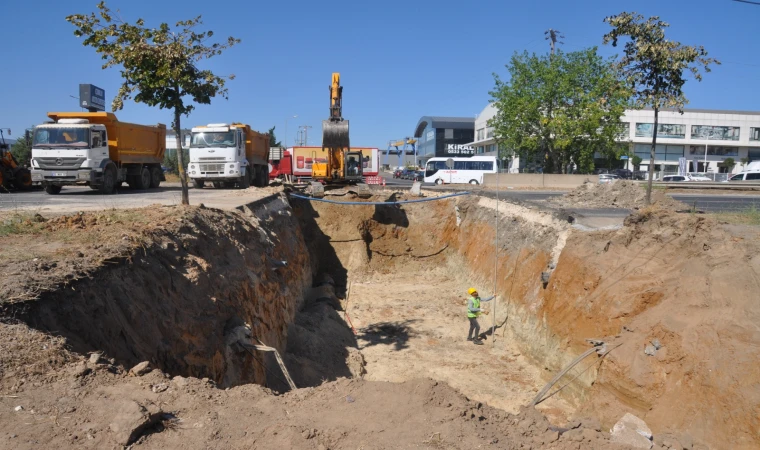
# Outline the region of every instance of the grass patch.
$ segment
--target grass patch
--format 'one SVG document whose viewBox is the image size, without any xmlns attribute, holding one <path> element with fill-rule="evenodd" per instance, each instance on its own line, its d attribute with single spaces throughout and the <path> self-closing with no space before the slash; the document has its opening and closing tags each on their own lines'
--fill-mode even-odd
<svg viewBox="0 0 760 450">
<path fill-rule="evenodd" d="M 19 213 L 11 213 L 0 216 L 0 237 L 23 234 L 35 234 L 41 232 L 44 228 L 44 220 L 38 214 L 17 212 Z"/>
<path fill-rule="evenodd" d="M 760 225 L 760 209 L 754 206 L 754 205 L 744 210 L 733 212 L 721 212 L 715 214 L 718 219 L 731 224 L 744 225 L 753 225 L 755 226 Z"/>
</svg>

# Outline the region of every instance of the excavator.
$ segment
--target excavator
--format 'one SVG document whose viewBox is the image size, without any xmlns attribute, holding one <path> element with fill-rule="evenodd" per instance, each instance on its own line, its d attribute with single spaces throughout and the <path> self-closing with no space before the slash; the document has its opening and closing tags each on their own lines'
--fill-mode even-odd
<svg viewBox="0 0 760 450">
<path fill-rule="evenodd" d="M 19 165 L 10 151 L 9 145 L 5 141 L 2 131 L 0 129 L 0 189 L 4 190 L 8 190 L 13 187 L 19 190 L 25 190 L 32 187 L 32 180 L 30 171 L 25 167 Z"/>
<path fill-rule="evenodd" d="M 325 185 L 332 187 L 337 187 L 350 185 L 355 186 L 358 196 L 365 199 L 371 196 L 369 186 L 364 183 L 362 169 L 362 153 L 358 151 L 352 152 L 350 148 L 349 131 L 349 121 L 342 117 L 342 94 L 343 88 L 340 84 L 340 73 L 333 73 L 330 89 L 330 115 L 328 120 L 324 120 L 322 124 L 322 153 L 327 152 L 326 158 L 312 164 L 312 172 L 311 195 L 316 198 L 323 198 Z"/>
</svg>

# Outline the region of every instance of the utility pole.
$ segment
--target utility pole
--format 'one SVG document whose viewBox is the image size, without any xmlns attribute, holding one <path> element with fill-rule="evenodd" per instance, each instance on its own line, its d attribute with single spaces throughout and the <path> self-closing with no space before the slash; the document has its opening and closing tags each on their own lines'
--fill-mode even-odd
<svg viewBox="0 0 760 450">
<path fill-rule="evenodd" d="M 553 56 L 555 53 L 555 48 L 556 44 L 565 44 L 557 39 L 563 39 L 566 37 L 560 33 L 563 33 L 559 30 L 555 30 L 550 28 L 549 30 L 545 31 L 545 40 L 550 40 L 551 55 Z"/>
<path fill-rule="evenodd" d="M 311 126 L 310 126 L 303 125 L 299 126 L 299 136 L 300 146 L 307 146 L 308 144 L 308 129 L 310 128 L 314 128 Z"/>
</svg>

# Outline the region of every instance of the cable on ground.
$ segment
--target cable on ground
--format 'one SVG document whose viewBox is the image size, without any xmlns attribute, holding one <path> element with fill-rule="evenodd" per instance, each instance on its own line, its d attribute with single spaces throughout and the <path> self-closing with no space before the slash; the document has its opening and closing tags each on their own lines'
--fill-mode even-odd
<svg viewBox="0 0 760 450">
<path fill-rule="evenodd" d="M 365 206 L 378 205 L 386 205 L 390 206 L 395 205 L 427 202 L 471 194 L 468 192 L 462 192 L 460 193 L 448 194 L 444 196 L 420 199 L 389 202 L 370 202 L 350 201 L 344 202 L 310 197 L 297 194 L 290 194 L 290 197 L 304 200 L 320 202 L 343 205 L 361 205 Z"/>
</svg>

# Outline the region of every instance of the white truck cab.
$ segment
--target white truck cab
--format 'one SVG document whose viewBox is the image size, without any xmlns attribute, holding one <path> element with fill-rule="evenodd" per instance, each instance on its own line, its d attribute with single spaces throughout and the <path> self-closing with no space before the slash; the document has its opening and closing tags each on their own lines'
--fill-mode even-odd
<svg viewBox="0 0 760 450">
<path fill-rule="evenodd" d="M 35 127 L 32 149 L 32 178 L 34 182 L 54 182 L 59 184 L 47 184 L 46 189 L 60 190 L 60 184 L 75 184 L 79 182 L 96 183 L 102 176 L 104 167 L 102 163 L 109 159 L 109 152 L 106 129 L 104 125 L 90 123 L 85 119 L 60 119 L 55 123 L 46 123 Z"/>
<path fill-rule="evenodd" d="M 249 125 L 239 124 L 214 123 L 209 125 L 192 128 L 192 136 L 189 153 L 190 159 L 187 172 L 193 183 L 195 188 L 203 188 L 206 182 L 211 182 L 215 188 L 225 187 L 230 188 L 237 185 L 241 188 L 246 188 L 252 185 L 261 186 L 268 184 L 268 135 L 258 133 L 250 129 Z"/>
</svg>

